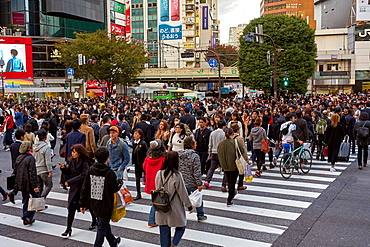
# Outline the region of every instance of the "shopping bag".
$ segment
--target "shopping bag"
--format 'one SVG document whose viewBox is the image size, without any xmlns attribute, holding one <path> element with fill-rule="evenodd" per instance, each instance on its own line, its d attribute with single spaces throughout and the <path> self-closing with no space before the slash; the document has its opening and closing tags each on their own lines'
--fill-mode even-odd
<svg viewBox="0 0 370 247">
<path fill-rule="evenodd" d="M 44 197 L 40 197 L 38 198 L 29 198 L 28 205 L 28 211 L 34 211 L 41 210 L 45 209 L 45 199 Z"/>
<path fill-rule="evenodd" d="M 113 209 L 111 218 L 112 222 L 117 222 L 122 218 L 125 216 L 126 216 L 126 209 L 125 207 L 121 208 L 117 208 L 117 202 L 119 201 L 117 201 L 119 197 L 115 196 L 114 199 L 114 207 Z"/>
<path fill-rule="evenodd" d="M 13 173 L 11 176 L 7 177 L 7 190 L 13 190 L 15 185 L 15 176 Z"/>
<path fill-rule="evenodd" d="M 127 166 L 124 170 L 123 174 L 123 178 L 121 178 L 125 181 L 128 181 L 129 179 L 128 180 L 128 175 Z"/>
<path fill-rule="evenodd" d="M 120 192 L 124 200 L 125 204 L 129 203 L 134 201 L 132 196 L 130 192 L 124 183 L 123 182 L 123 186 L 122 184 L 120 191 L 119 189 L 119 194 Z"/>
<path fill-rule="evenodd" d="M 120 192 L 115 192 L 117 193 L 114 193 L 115 200 L 117 201 L 116 208 L 118 209 L 122 208 L 126 206 L 126 204 L 122 195 Z"/>
<path fill-rule="evenodd" d="M 247 164 L 246 167 L 244 175 L 244 181 L 247 182 L 252 182 L 253 180 L 253 175 L 249 164 Z"/>
<path fill-rule="evenodd" d="M 201 191 L 197 190 L 193 191 L 189 196 L 189 198 L 193 207 L 200 207 L 202 203 L 202 195 Z"/>
</svg>

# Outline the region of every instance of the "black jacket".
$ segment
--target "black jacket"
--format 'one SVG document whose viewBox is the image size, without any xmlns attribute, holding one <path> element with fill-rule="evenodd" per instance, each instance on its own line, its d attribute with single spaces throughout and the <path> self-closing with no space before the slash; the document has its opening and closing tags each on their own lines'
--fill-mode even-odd
<svg viewBox="0 0 370 247">
<path fill-rule="evenodd" d="M 309 140 L 308 130 L 307 123 L 303 118 L 299 118 L 295 120 L 294 124 L 296 125 L 296 129 L 295 134 L 297 138 L 301 141 L 306 142 L 304 141 Z"/>
<path fill-rule="evenodd" d="M 37 175 L 36 170 L 35 159 L 31 154 L 25 153 L 18 156 L 15 163 L 15 167 L 14 171 L 15 177 L 15 185 L 14 189 L 18 191 L 23 191 L 32 192 L 35 188 L 39 187 L 37 185 Z"/>
<path fill-rule="evenodd" d="M 69 179 L 65 180 L 67 181 L 70 188 L 69 190 L 68 203 L 67 208 L 69 208 L 72 202 L 80 203 L 79 202 L 81 192 L 81 190 L 84 180 L 86 171 L 88 170 L 89 166 L 87 161 L 81 159 L 77 161 L 73 159 L 72 159 L 69 164 L 65 168 L 61 168 L 62 173 Z"/>
<path fill-rule="evenodd" d="M 80 201 L 80 206 L 84 208 L 90 208 L 97 217 L 102 218 L 111 218 L 112 213 L 114 205 L 114 193 L 118 191 L 122 183 L 119 183 L 114 172 L 108 165 L 96 163 L 89 168 L 85 176 L 84 182 L 82 186 Z"/>
<path fill-rule="evenodd" d="M 27 124 L 31 124 L 32 128 L 31 132 L 33 132 L 33 133 L 39 130 L 39 127 L 37 122 L 36 119 L 32 118 L 29 118 L 27 122 Z"/>
<path fill-rule="evenodd" d="M 338 123 L 337 127 L 333 127 L 330 123 L 327 128 L 324 143 L 325 143 L 329 146 L 334 147 L 340 147 L 345 135 L 345 131 L 343 126 L 339 123 Z"/>
<path fill-rule="evenodd" d="M 357 133 L 359 128 L 364 126 L 370 129 L 370 121 L 366 121 L 366 123 L 362 120 L 358 120 L 354 125 L 353 133 L 353 137 L 357 140 L 357 145 L 369 145 L 370 141 L 369 138 L 363 139 L 358 137 Z"/>
<path fill-rule="evenodd" d="M 154 127 L 150 124 L 148 124 L 144 121 L 142 121 L 135 124 L 134 129 L 140 128 L 144 133 L 145 141 L 149 147 L 149 142 L 154 140 L 154 135 L 155 131 Z"/>
<path fill-rule="evenodd" d="M 180 117 L 181 124 L 182 123 L 187 124 L 191 130 L 194 130 L 196 126 L 196 122 L 195 117 L 189 114 L 187 114 Z"/>
<path fill-rule="evenodd" d="M 134 143 L 132 154 L 132 164 L 138 165 L 142 167 L 142 163 L 143 164 L 146 157 L 146 153 L 148 149 L 148 147 L 145 141 L 142 140 L 137 144 Z M 141 169 L 142 171 L 142 168 Z"/>
<path fill-rule="evenodd" d="M 13 171 L 15 167 L 15 163 L 18 156 L 20 155 L 19 148 L 21 146 L 22 142 L 17 140 L 15 142 L 11 144 L 10 149 L 12 163 L 12 167 Z"/>
<path fill-rule="evenodd" d="M 206 145 L 205 149 L 208 150 L 209 141 L 211 132 L 212 132 L 209 128 L 205 128 L 203 132 L 203 137 L 205 140 L 205 145 Z M 200 138 L 200 132 L 201 134 L 200 128 L 198 128 L 195 133 L 194 138 L 197 142 L 198 140 L 199 136 Z M 198 145 L 196 150 L 198 151 Z"/>
</svg>

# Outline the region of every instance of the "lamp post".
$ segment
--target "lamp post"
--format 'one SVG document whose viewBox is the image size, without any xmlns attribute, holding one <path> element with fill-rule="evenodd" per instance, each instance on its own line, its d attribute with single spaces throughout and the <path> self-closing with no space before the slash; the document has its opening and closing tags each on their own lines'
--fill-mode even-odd
<svg viewBox="0 0 370 247">
<path fill-rule="evenodd" d="M 3 78 L 3 67 L 5 64 L 4 60 L 2 59 L 0 59 L 1 74 L 2 88 L 2 98 L 4 103 L 5 95 L 4 81 Z"/>
</svg>

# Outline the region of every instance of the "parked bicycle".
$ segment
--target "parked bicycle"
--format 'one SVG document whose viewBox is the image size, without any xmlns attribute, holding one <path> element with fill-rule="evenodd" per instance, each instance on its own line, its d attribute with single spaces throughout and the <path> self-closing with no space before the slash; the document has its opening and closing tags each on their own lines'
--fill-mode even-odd
<svg viewBox="0 0 370 247">
<path fill-rule="evenodd" d="M 280 172 L 283 178 L 287 179 L 291 177 L 293 173 L 293 170 L 297 170 L 300 173 L 306 174 L 310 171 L 312 164 L 312 155 L 310 151 L 310 143 L 304 143 L 306 144 L 302 145 L 290 153 L 285 153 L 282 158 L 280 162 Z M 292 148 L 292 143 L 291 146 Z"/>
</svg>

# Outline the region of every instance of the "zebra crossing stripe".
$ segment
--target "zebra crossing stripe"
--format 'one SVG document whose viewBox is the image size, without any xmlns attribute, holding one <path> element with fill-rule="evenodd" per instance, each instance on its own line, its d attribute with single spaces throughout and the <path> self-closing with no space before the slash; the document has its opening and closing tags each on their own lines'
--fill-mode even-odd
<svg viewBox="0 0 370 247">
<path fill-rule="evenodd" d="M 42 245 L 40 245 L 27 242 L 19 240 L 13 238 L 3 237 L 5 236 L 0 236 L 0 240 L 1 246 L 8 247 L 20 247 L 18 246 L 25 247 L 45 247 Z"/>
</svg>

